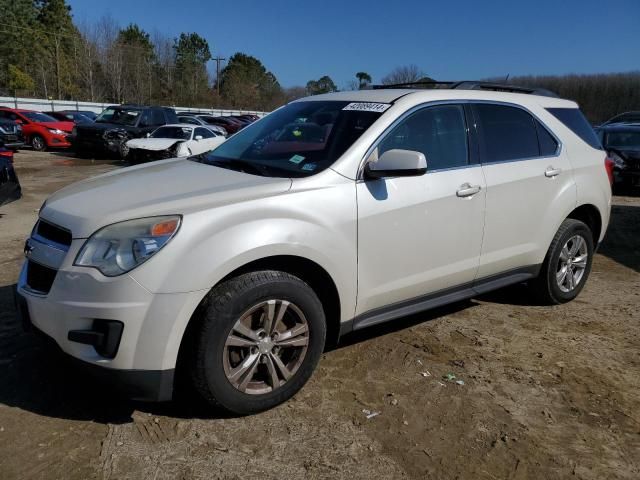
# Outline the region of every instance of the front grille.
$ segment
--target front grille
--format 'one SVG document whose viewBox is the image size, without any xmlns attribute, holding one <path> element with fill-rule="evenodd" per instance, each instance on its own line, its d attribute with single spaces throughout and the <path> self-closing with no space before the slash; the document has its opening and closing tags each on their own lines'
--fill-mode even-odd
<svg viewBox="0 0 640 480">
<path fill-rule="evenodd" d="M 32 261 L 28 261 L 27 266 L 27 275 L 26 282 L 28 287 L 34 290 L 45 294 L 49 292 L 57 274 L 56 270 L 46 267 Z"/>
<path fill-rule="evenodd" d="M 43 220 L 39 220 L 36 229 L 36 233 L 43 238 L 54 242 L 61 245 L 70 246 L 72 241 L 72 236 L 71 232 L 67 230 L 47 222 Z"/>
</svg>

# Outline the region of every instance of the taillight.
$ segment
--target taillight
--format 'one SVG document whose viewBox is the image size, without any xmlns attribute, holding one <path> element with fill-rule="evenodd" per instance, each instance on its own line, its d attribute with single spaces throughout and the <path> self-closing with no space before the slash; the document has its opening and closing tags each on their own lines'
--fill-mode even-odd
<svg viewBox="0 0 640 480">
<path fill-rule="evenodd" d="M 13 152 L 9 150 L 4 150 L 6 151 L 0 151 L 0 156 L 8 159 L 11 164 L 15 163 L 14 162 L 13 160 L 14 156 Z"/>
<path fill-rule="evenodd" d="M 614 166 L 615 164 L 613 160 L 608 156 L 605 159 L 605 168 L 611 185 L 613 185 L 614 181 Z"/>
</svg>

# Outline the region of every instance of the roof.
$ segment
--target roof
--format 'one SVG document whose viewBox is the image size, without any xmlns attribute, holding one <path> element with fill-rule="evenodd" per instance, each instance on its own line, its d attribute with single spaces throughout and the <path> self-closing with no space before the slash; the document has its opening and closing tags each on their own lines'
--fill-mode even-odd
<svg viewBox="0 0 640 480">
<path fill-rule="evenodd" d="M 384 103 L 393 103 L 402 97 L 408 98 L 413 97 L 420 102 L 456 100 L 470 100 L 502 102 L 521 104 L 535 103 L 546 108 L 577 108 L 577 104 L 572 101 L 554 97 L 528 94 L 486 90 L 444 89 L 378 89 L 374 90 L 363 90 L 338 92 L 323 94 L 302 98 L 295 101 L 342 101 Z"/>
</svg>

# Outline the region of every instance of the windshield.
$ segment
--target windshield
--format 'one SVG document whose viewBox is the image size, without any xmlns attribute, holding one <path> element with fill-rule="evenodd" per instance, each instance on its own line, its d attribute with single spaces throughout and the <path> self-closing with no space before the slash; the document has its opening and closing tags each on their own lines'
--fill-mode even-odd
<svg viewBox="0 0 640 480">
<path fill-rule="evenodd" d="M 139 116 L 140 116 L 141 112 L 140 110 L 132 109 L 107 108 L 96 118 L 95 123 L 110 123 L 124 125 L 135 125 Z"/>
<path fill-rule="evenodd" d="M 58 120 L 50 116 L 40 112 L 21 112 L 22 114 L 30 120 L 34 122 L 57 122 Z"/>
<path fill-rule="evenodd" d="M 611 132 L 607 134 L 607 148 L 612 148 L 629 149 L 640 150 L 640 131 L 623 131 L 619 132 Z"/>
<path fill-rule="evenodd" d="M 171 139 L 190 140 L 191 136 L 192 129 L 189 127 L 179 127 L 167 126 L 156 129 L 151 135 L 152 138 L 162 138 Z"/>
<path fill-rule="evenodd" d="M 353 103 L 345 101 L 309 101 L 292 103 L 270 114 L 262 120 L 248 126 L 243 130 L 231 137 L 212 152 L 203 157 L 193 159 L 218 166 L 234 168 L 234 163 L 242 171 L 268 176 L 281 177 L 302 177 L 312 175 L 329 167 L 372 125 L 389 106 L 388 104 L 375 104 Z"/>
</svg>

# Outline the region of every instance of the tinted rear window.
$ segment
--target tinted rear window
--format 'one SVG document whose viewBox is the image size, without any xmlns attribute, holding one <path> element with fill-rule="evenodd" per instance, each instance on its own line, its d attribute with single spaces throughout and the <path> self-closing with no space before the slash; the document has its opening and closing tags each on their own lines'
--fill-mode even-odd
<svg viewBox="0 0 640 480">
<path fill-rule="evenodd" d="M 539 153 L 538 137 L 533 117 L 522 109 L 508 106 L 488 104 L 476 104 L 474 109 L 479 121 L 481 146 L 483 162 L 498 162 L 537 157 Z"/>
<path fill-rule="evenodd" d="M 576 108 L 548 108 L 547 110 L 577 135 L 585 142 L 593 148 L 602 150 L 603 149 L 600 141 L 593 128 L 588 122 L 580 110 Z"/>
</svg>

